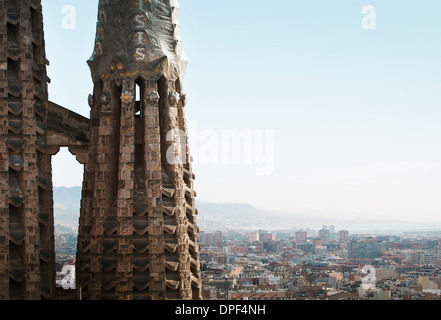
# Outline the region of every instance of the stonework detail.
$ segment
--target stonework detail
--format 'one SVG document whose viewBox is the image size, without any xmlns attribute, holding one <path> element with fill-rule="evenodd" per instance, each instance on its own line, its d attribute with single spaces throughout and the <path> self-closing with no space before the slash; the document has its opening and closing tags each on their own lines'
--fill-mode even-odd
<svg viewBox="0 0 441 320">
<path fill-rule="evenodd" d="M 94 88 L 87 100 L 91 109 L 90 120 L 48 101 L 46 67 L 41 4 L 38 0 L 0 1 L 0 83 L 0 299 L 53 299 L 55 282 L 52 184 L 51 180 L 51 157 L 64 145 L 84 166 L 84 175 L 79 226 L 76 271 L 78 298 L 124 300 L 201 299 L 201 276 L 193 180 L 184 110 L 185 98 L 182 87 L 182 80 L 187 63 L 180 40 L 177 1 L 165 0 L 100 0 L 99 4 L 95 51 L 89 62 Z M 170 162 L 166 156 L 175 149 L 178 142 L 181 161 Z M 174 131 L 181 133 L 181 139 L 171 141 L 167 136 Z"/>
<path fill-rule="evenodd" d="M 46 129 L 48 116 L 46 59 L 44 51 L 43 28 L 40 1 L 16 1 L 0 0 L 0 7 L 0 148 L 0 299 L 52 299 L 54 295 L 55 279 L 54 239 L 52 193 L 51 158 L 48 152 Z"/>
</svg>

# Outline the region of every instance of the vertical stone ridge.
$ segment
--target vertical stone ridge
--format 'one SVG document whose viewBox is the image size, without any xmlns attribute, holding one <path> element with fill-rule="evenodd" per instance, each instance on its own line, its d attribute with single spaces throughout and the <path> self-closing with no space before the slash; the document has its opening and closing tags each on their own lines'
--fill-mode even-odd
<svg viewBox="0 0 441 320">
<path fill-rule="evenodd" d="M 0 170 L 0 224 L 0 299 L 53 299 L 55 291 L 55 270 L 52 190 L 50 157 L 46 151 L 47 87 L 46 60 L 44 46 L 43 23 L 40 1 L 4 1 L 0 1 L 0 38 L 2 42 L 0 57 L 1 104 L 0 108 L 1 138 L 0 156 L 2 164 Z"/>
</svg>

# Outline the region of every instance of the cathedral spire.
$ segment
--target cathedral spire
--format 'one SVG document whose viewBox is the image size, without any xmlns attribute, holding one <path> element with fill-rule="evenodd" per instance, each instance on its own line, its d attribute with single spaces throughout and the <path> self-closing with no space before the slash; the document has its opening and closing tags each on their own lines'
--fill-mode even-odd
<svg viewBox="0 0 441 320">
<path fill-rule="evenodd" d="M 94 80 L 101 79 L 106 79 L 117 74 L 121 77 L 128 78 L 135 78 L 139 76 L 150 79 L 158 79 L 163 76 L 170 80 L 182 79 L 188 62 L 182 49 L 182 45 L 179 18 L 179 9 L 177 0 L 99 0 L 97 30 L 94 51 L 92 56 L 88 62 L 90 66 Z"/>
<path fill-rule="evenodd" d="M 88 100 L 91 108 L 89 153 L 85 171 L 77 253 L 77 285 L 84 299 L 202 299 L 201 275 L 196 221 L 195 196 L 184 109 L 186 101 L 182 86 L 182 79 L 186 64 L 180 40 L 177 2 L 170 0 L 101 0 L 99 4 L 97 34 L 94 53 L 89 62 L 93 77 L 94 89 Z M 177 161 L 170 161 L 170 155 L 177 155 Z"/>
</svg>

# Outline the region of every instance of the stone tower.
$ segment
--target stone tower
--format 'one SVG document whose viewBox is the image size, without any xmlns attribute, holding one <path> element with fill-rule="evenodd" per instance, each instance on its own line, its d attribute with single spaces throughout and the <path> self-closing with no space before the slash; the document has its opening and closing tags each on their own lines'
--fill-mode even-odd
<svg viewBox="0 0 441 320">
<path fill-rule="evenodd" d="M 93 94 L 89 95 L 90 115 L 90 141 L 88 157 L 85 166 L 77 254 L 77 290 L 81 299 L 123 299 L 127 300 L 150 299 L 201 299 L 201 280 L 196 218 L 197 213 L 194 203 L 193 176 L 187 142 L 187 131 L 184 112 L 185 103 L 182 82 L 187 62 L 182 50 L 178 17 L 179 12 L 177 0 L 100 0 L 94 53 L 89 61 L 94 87 Z"/>
<path fill-rule="evenodd" d="M 50 299 L 54 298 L 55 276 L 53 210 L 50 148 L 47 143 L 47 129 L 48 109 L 46 64 L 41 4 L 36 0 L 0 0 L 0 179 L 0 300 L 11 299 Z"/>
</svg>

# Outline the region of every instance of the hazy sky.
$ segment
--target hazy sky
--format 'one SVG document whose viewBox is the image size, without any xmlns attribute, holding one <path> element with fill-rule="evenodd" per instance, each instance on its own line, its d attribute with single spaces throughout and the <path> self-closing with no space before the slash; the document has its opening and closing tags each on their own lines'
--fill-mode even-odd
<svg viewBox="0 0 441 320">
<path fill-rule="evenodd" d="M 441 221 L 441 18 L 441 2 L 434 0 L 332 0 L 233 0 L 180 0 L 180 19 L 185 52 L 190 61 L 184 81 L 184 87 L 189 101 L 186 110 L 196 177 L 195 185 L 199 200 L 248 203 L 257 207 L 287 212 L 334 217 L 376 218 Z M 49 87 L 50 99 L 85 116 L 89 116 L 87 97 L 92 91 L 92 82 L 86 60 L 91 56 L 94 43 L 98 0 L 43 0 L 49 76 L 52 81 Z M 53 158 L 54 186 L 81 185 L 82 167 L 65 151 Z M 237 131 L 250 143 L 240 145 L 238 157 L 233 157 L 235 148 L 226 149 L 229 135 Z"/>
</svg>

